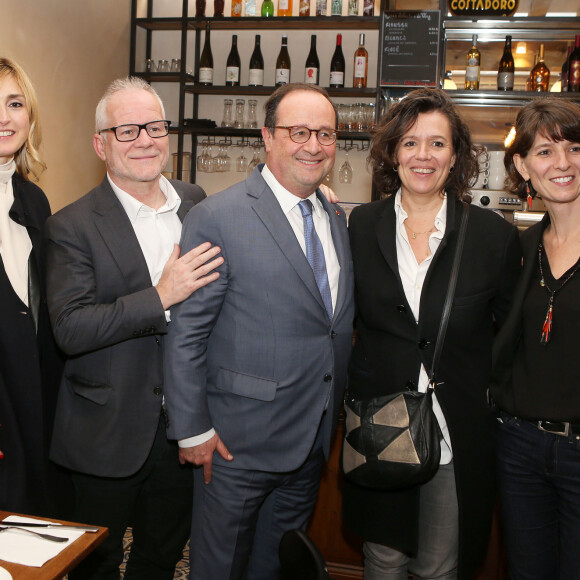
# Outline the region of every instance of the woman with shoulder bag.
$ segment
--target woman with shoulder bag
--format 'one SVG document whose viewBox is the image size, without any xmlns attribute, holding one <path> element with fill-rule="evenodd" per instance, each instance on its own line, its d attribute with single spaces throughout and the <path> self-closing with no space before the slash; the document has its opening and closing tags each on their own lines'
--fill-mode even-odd
<svg viewBox="0 0 580 580">
<path fill-rule="evenodd" d="M 356 338 L 349 374 L 349 395 L 360 401 L 403 391 L 426 391 L 454 259 L 468 185 L 477 176 L 479 149 L 472 144 L 469 130 L 442 89 L 421 89 L 413 91 L 386 112 L 373 137 L 370 158 L 374 181 L 385 198 L 356 208 L 351 214 L 349 226 L 356 284 Z M 495 327 L 506 319 L 520 268 L 521 256 L 517 230 L 491 211 L 470 206 L 455 292 L 436 376 L 433 407 L 441 433 L 441 460 L 435 475 L 428 482 L 387 491 L 359 485 L 344 478 L 344 517 L 347 525 L 365 540 L 365 580 L 407 579 L 409 572 L 416 578 L 469 578 L 486 554 L 494 499 L 494 416 L 485 399 L 491 371 L 491 350 Z"/>
<path fill-rule="evenodd" d="M 514 307 L 494 346 L 494 377 L 491 394 L 501 411 L 498 438 L 498 475 L 504 535 L 512 580 L 574 579 L 580 577 L 580 388 L 580 366 L 576 341 L 580 322 L 580 106 L 556 97 L 531 101 L 517 113 L 515 139 L 507 149 L 505 160 L 510 192 L 524 198 L 540 195 L 548 211 L 542 221 L 522 233 L 523 272 L 514 297 Z"/>
</svg>

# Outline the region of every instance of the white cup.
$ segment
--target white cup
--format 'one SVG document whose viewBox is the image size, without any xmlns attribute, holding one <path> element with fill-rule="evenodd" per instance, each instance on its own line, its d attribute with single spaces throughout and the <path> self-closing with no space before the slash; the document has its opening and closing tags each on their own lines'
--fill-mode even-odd
<svg viewBox="0 0 580 580">
<path fill-rule="evenodd" d="M 504 164 L 504 157 L 505 153 L 502 149 L 501 151 L 488 151 L 489 163 L 489 167 L 488 188 L 491 190 L 504 190 L 506 175 Z"/>
</svg>

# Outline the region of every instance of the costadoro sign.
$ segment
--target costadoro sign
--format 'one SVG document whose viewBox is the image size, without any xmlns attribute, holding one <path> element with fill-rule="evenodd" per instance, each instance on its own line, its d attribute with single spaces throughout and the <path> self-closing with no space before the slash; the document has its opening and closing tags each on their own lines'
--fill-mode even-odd
<svg viewBox="0 0 580 580">
<path fill-rule="evenodd" d="M 510 16 L 514 14 L 518 8 L 519 0 L 448 0 L 448 5 L 449 9 L 454 16 Z"/>
</svg>

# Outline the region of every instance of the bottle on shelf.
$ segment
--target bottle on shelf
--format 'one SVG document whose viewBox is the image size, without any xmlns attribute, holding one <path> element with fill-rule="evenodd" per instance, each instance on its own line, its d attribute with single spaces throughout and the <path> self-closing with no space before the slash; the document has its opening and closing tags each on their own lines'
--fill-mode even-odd
<svg viewBox="0 0 580 580">
<path fill-rule="evenodd" d="M 206 4 L 206 0 L 196 0 L 196 11 L 195 15 L 197 18 L 201 18 L 205 16 Z"/>
<path fill-rule="evenodd" d="M 507 91 L 513 91 L 514 87 L 514 61 L 511 49 L 511 41 L 512 37 L 508 35 L 506 38 L 503 54 L 498 67 L 497 86 L 498 90 Z"/>
<path fill-rule="evenodd" d="M 367 17 L 369 16 L 373 16 L 374 14 L 374 0 L 364 0 L 363 7 L 363 16 Z"/>
<path fill-rule="evenodd" d="M 316 16 L 326 16 L 327 14 L 327 0 L 316 0 Z"/>
<path fill-rule="evenodd" d="M 241 17 L 242 15 L 242 0 L 231 0 L 231 16 L 234 17 Z"/>
<path fill-rule="evenodd" d="M 258 33 L 255 37 L 255 46 L 252 54 L 250 58 L 249 69 L 249 79 L 248 84 L 251 86 L 263 86 L 264 76 L 264 61 L 260 45 L 260 36 Z"/>
<path fill-rule="evenodd" d="M 330 63 L 330 77 L 329 86 L 332 88 L 339 88 L 344 87 L 345 65 L 345 61 L 342 49 L 342 34 L 337 34 L 336 43 L 336 47 Z"/>
<path fill-rule="evenodd" d="M 240 86 L 240 59 L 237 47 L 237 35 L 232 35 L 232 46 L 226 62 L 226 77 L 225 84 L 228 86 Z"/>
<path fill-rule="evenodd" d="M 256 0 L 245 0 L 244 10 L 245 14 L 245 16 L 249 17 L 256 16 Z"/>
<path fill-rule="evenodd" d="M 261 7 L 261 16 L 264 17 L 273 17 L 274 15 L 274 7 L 273 0 L 264 0 Z"/>
<path fill-rule="evenodd" d="M 531 91 L 532 89 L 532 74 L 533 66 L 527 79 L 526 82 L 525 90 L 527 91 Z M 538 57 L 537 53 L 534 57 L 534 67 L 535 67 L 538 61 Z"/>
<path fill-rule="evenodd" d="M 305 65 L 305 75 L 304 82 L 308 84 L 319 84 L 319 72 L 320 66 L 316 48 L 316 35 L 311 35 L 311 46 Z"/>
<path fill-rule="evenodd" d="M 367 85 L 368 59 L 368 53 L 365 47 L 365 34 L 361 33 L 359 37 L 359 45 L 354 54 L 353 88 L 365 88 Z"/>
<path fill-rule="evenodd" d="M 310 0 L 300 0 L 299 3 L 299 16 L 302 17 L 309 17 L 310 15 Z"/>
<path fill-rule="evenodd" d="M 544 57 L 545 47 L 543 43 L 541 43 L 539 48 L 538 61 L 531 72 L 531 90 L 537 92 L 547 92 L 549 89 L 550 71 L 544 61 Z"/>
<path fill-rule="evenodd" d="M 198 81 L 200 85 L 209 86 L 213 85 L 213 74 L 214 70 L 213 61 L 213 57 L 210 38 L 210 24 L 208 20 L 206 27 L 204 45 L 201 55 L 199 65 L 199 72 Z"/>
<path fill-rule="evenodd" d="M 214 12 L 213 16 L 216 17 L 223 17 L 224 15 L 224 8 L 225 4 L 224 0 L 214 0 Z"/>
<path fill-rule="evenodd" d="M 568 82 L 569 74 L 568 76 L 569 68 L 569 58 L 572 51 L 573 47 L 569 45 L 567 49 L 567 55 L 565 59 L 561 69 L 561 92 L 568 91 Z"/>
<path fill-rule="evenodd" d="M 571 53 L 568 62 L 568 92 L 580 92 L 580 34 L 575 36 L 575 48 Z"/>
<path fill-rule="evenodd" d="M 280 17 L 292 17 L 292 12 L 293 4 L 292 0 L 278 0 L 278 10 L 277 15 Z"/>
<path fill-rule="evenodd" d="M 359 12 L 359 1 L 357 0 L 348 0 L 348 15 L 351 16 L 358 16 Z"/>
<path fill-rule="evenodd" d="M 469 50 L 466 57 L 465 89 L 472 90 L 479 90 L 480 80 L 480 73 L 481 55 L 479 50 L 477 47 L 477 35 L 472 35 L 472 46 Z"/>
<path fill-rule="evenodd" d="M 276 86 L 281 86 L 290 82 L 290 77 L 291 63 L 287 45 L 287 35 L 282 35 L 281 48 L 276 62 L 275 81 Z"/>
<path fill-rule="evenodd" d="M 331 15 L 336 16 L 341 16 L 342 14 L 342 0 L 331 0 Z"/>
</svg>

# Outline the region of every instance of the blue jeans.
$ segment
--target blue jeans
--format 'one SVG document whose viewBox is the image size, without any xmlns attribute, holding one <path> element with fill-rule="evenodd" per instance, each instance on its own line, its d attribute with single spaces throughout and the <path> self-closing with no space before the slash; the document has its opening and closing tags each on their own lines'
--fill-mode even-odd
<svg viewBox="0 0 580 580">
<path fill-rule="evenodd" d="M 533 424 L 502 412 L 498 436 L 498 481 L 502 512 L 504 538 L 508 555 L 511 580 L 580 580 L 580 435 L 562 436 L 542 431 Z"/>
</svg>

